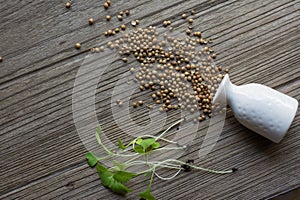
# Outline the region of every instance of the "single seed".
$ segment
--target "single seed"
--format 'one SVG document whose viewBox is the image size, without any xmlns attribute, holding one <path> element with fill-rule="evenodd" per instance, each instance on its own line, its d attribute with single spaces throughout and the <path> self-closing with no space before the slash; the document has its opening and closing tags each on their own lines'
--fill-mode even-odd
<svg viewBox="0 0 300 200">
<path fill-rule="evenodd" d="M 131 21 L 131 25 L 135 27 L 137 25 L 136 20 L 132 20 L 134 21 Z"/>
<path fill-rule="evenodd" d="M 108 9 L 109 5 L 108 1 L 107 3 L 106 1 L 103 5 L 105 9 Z"/>
<path fill-rule="evenodd" d="M 112 18 L 108 15 L 106 17 L 107 22 L 108 21 Z"/>
<path fill-rule="evenodd" d="M 130 72 L 132 72 L 132 73 L 136 70 L 133 68 L 134 67 L 130 68 Z"/>
<path fill-rule="evenodd" d="M 117 99 L 117 104 L 120 106 L 124 103 L 119 99 L 118 101 Z"/>
<path fill-rule="evenodd" d="M 154 100 L 156 98 L 156 94 L 153 94 L 151 95 Z"/>
<path fill-rule="evenodd" d="M 108 35 L 112 35 L 113 31 L 112 30 L 108 30 Z"/>
<path fill-rule="evenodd" d="M 123 19 L 122 15 L 118 15 L 117 17 L 119 21 L 122 21 Z"/>
<path fill-rule="evenodd" d="M 137 103 L 135 102 L 133 102 L 132 105 L 135 109 L 137 107 Z"/>
<path fill-rule="evenodd" d="M 193 19 L 191 18 L 187 21 L 191 24 L 193 23 Z"/>
<path fill-rule="evenodd" d="M 138 104 L 141 106 L 143 105 L 143 101 L 141 100 L 137 102 L 139 103 Z"/>
<path fill-rule="evenodd" d="M 164 21 L 163 24 L 164 27 L 168 26 L 168 21 Z"/>
<path fill-rule="evenodd" d="M 91 18 L 88 20 L 90 25 L 94 24 L 94 20 L 95 19 Z"/>
<path fill-rule="evenodd" d="M 111 5 L 111 1 L 109 0 L 106 1 L 109 6 Z"/>
<path fill-rule="evenodd" d="M 187 16 L 184 12 L 182 15 L 183 20 L 184 19 L 188 18 L 187 17 Z"/>
<path fill-rule="evenodd" d="M 127 58 L 123 57 L 125 58 L 122 58 L 122 60 L 125 64 L 127 62 Z"/>
<path fill-rule="evenodd" d="M 138 20 L 134 20 L 136 21 L 136 25 L 138 25 L 140 22 L 140 20 L 136 19 Z"/>
<path fill-rule="evenodd" d="M 125 13 L 128 17 L 130 15 L 130 11 L 128 10 L 126 10 Z"/>
<path fill-rule="evenodd" d="M 211 56 L 214 60 L 217 56 L 216 54 L 212 54 Z"/>
<path fill-rule="evenodd" d="M 122 24 L 121 27 L 122 30 L 125 30 L 126 29 L 126 25 L 124 24 Z"/>
<path fill-rule="evenodd" d="M 160 104 L 162 102 L 160 100 L 156 100 L 156 104 Z"/>
<path fill-rule="evenodd" d="M 115 28 L 114 32 L 115 31 L 117 33 L 120 31 L 119 28 Z"/>
<path fill-rule="evenodd" d="M 147 105 L 147 106 L 148 109 L 152 109 L 153 108 L 152 105 Z"/>
<path fill-rule="evenodd" d="M 119 15 L 123 16 L 125 14 L 123 13 L 125 12 L 121 11 L 120 10 Z"/>
<path fill-rule="evenodd" d="M 191 15 L 194 15 L 195 13 L 194 9 L 191 10 Z"/>
<path fill-rule="evenodd" d="M 76 43 L 75 47 L 77 48 L 75 49 L 80 49 L 81 48 L 81 44 L 80 43 Z"/>
<path fill-rule="evenodd" d="M 0 62 L 4 61 L 3 60 L 3 57 L 0 56 Z"/>
<path fill-rule="evenodd" d="M 229 69 L 227 67 L 225 70 L 226 73 L 229 73 Z"/>
<path fill-rule="evenodd" d="M 139 87 L 141 91 L 145 90 L 144 86 L 141 86 Z"/>
<path fill-rule="evenodd" d="M 191 34 L 191 30 L 189 29 L 187 29 L 186 32 L 187 35 L 190 35 Z"/>
<path fill-rule="evenodd" d="M 66 3 L 66 7 L 67 9 L 71 8 L 71 3 L 69 2 Z"/>
</svg>

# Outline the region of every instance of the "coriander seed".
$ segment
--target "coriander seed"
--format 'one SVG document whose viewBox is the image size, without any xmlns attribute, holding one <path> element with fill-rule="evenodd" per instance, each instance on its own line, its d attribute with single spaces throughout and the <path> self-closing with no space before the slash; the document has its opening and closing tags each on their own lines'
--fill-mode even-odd
<svg viewBox="0 0 300 200">
<path fill-rule="evenodd" d="M 137 102 L 139 103 L 138 104 L 141 106 L 143 105 L 143 101 L 141 100 Z"/>
<path fill-rule="evenodd" d="M 191 11 L 191 15 L 194 15 L 195 14 L 195 10 L 193 8 Z"/>
<path fill-rule="evenodd" d="M 123 19 L 122 15 L 118 15 L 117 17 L 119 21 L 122 21 Z"/>
<path fill-rule="evenodd" d="M 193 19 L 191 18 L 187 21 L 191 24 L 193 23 Z"/>
<path fill-rule="evenodd" d="M 75 45 L 76 49 L 80 49 L 81 48 L 81 44 L 80 43 L 76 43 Z"/>
<path fill-rule="evenodd" d="M 226 73 L 229 73 L 229 69 L 227 67 L 225 70 Z"/>
<path fill-rule="evenodd" d="M 135 20 L 134 19 L 132 22 L 131 20 L 131 24 L 134 28 L 137 24 Z"/>
<path fill-rule="evenodd" d="M 131 71 L 133 73 L 135 70 L 132 66 L 130 69 L 130 73 Z"/>
<path fill-rule="evenodd" d="M 3 60 L 3 57 L 0 56 L 0 62 L 4 61 Z"/>
<path fill-rule="evenodd" d="M 191 30 L 190 29 L 186 29 L 186 34 L 189 35 L 191 34 Z"/>
<path fill-rule="evenodd" d="M 163 24 L 164 27 L 168 26 L 168 21 L 164 21 Z"/>
<path fill-rule="evenodd" d="M 182 15 L 183 20 L 184 19 L 188 18 L 187 17 L 187 16 L 184 12 Z"/>
<path fill-rule="evenodd" d="M 135 109 L 137 107 L 137 103 L 135 102 L 133 102 L 132 105 Z"/>
<path fill-rule="evenodd" d="M 108 15 L 106 17 L 107 22 L 108 21 L 112 18 Z"/>
<path fill-rule="evenodd" d="M 126 10 L 125 13 L 128 17 L 130 15 L 130 11 L 128 10 Z"/>
<path fill-rule="evenodd" d="M 109 6 L 108 2 L 105 2 L 103 5 L 105 9 L 108 9 Z"/>
<path fill-rule="evenodd" d="M 117 101 L 117 103 L 120 107 L 123 103 L 119 98 Z"/>
<path fill-rule="evenodd" d="M 126 25 L 124 24 L 122 24 L 121 27 L 122 30 L 125 30 L 126 29 Z"/>
<path fill-rule="evenodd" d="M 71 8 L 71 3 L 69 2 L 66 3 L 66 7 L 67 9 Z"/>
<path fill-rule="evenodd" d="M 88 21 L 90 25 L 94 24 L 94 19 L 92 18 L 91 17 Z"/>
<path fill-rule="evenodd" d="M 122 60 L 125 64 L 127 62 L 127 58 L 125 57 L 123 57 Z"/>
</svg>

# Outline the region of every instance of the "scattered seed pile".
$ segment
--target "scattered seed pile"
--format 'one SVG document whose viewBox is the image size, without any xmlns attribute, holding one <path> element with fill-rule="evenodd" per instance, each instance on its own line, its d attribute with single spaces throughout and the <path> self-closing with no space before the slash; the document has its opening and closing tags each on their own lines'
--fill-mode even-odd
<svg viewBox="0 0 300 200">
<path fill-rule="evenodd" d="M 199 110 L 200 114 L 197 120 L 201 121 L 211 116 L 211 112 L 212 106 L 211 102 L 218 86 L 224 75 L 221 67 L 215 67 L 212 64 L 213 55 L 210 48 L 204 45 L 207 43 L 201 36 L 201 32 L 194 32 L 191 37 L 188 35 L 184 38 L 179 37 L 177 38 L 170 36 L 166 33 L 161 36 L 155 27 L 151 26 L 147 28 L 138 28 L 125 35 L 117 41 L 107 43 L 109 48 L 118 49 L 119 54 L 124 62 L 128 62 L 128 57 L 134 56 L 135 60 L 139 63 L 136 68 L 130 68 L 129 71 L 135 74 L 135 78 L 140 84 L 140 91 L 149 89 L 153 90 L 151 96 L 156 103 L 162 105 L 160 109 L 162 111 L 177 110 L 178 108 L 187 110 L 192 113 Z M 133 102 L 132 106 L 137 108 L 137 103 Z"/>
<path fill-rule="evenodd" d="M 145 28 L 135 28 L 141 22 L 135 19 L 130 23 L 133 27 L 132 32 L 124 34 L 120 39 L 109 41 L 107 44 L 108 48 L 116 50 L 124 63 L 131 62 L 129 58 L 133 58 L 139 64 L 129 69 L 131 73 L 134 73 L 136 81 L 140 82 L 140 91 L 151 90 L 153 91 L 151 95 L 156 104 L 161 104 L 160 111 L 165 111 L 181 109 L 189 111 L 191 113 L 200 112 L 197 120 L 202 121 L 211 116 L 213 107 L 211 102 L 218 87 L 225 73 L 228 73 L 228 69 L 223 71 L 221 66 L 217 67 L 212 62 L 216 55 L 211 48 L 206 45 L 211 41 L 202 37 L 201 31 L 194 31 L 193 23 L 194 21 L 192 17 L 195 13 L 193 9 L 190 14 L 182 13 L 181 18 L 187 22 L 187 27 L 184 36 L 171 36 L 172 24 L 171 20 L 164 20 L 161 25 L 166 29 L 165 33 L 159 33 L 156 27 L 152 26 Z M 120 27 L 106 31 L 104 35 L 108 37 L 113 36 L 127 28 L 123 23 Z M 129 10 L 119 11 L 117 18 L 121 22 L 123 17 L 131 15 Z M 105 51 L 104 46 L 91 48 L 91 53 Z M 142 106 L 144 101 L 132 102 L 132 107 Z M 103 5 L 106 10 L 112 5 L 108 0 Z M 90 18 L 87 23 L 94 25 L 94 19 Z M 77 49 L 81 48 L 80 42 L 75 45 Z M 112 17 L 107 15 L 105 20 L 109 21 Z M 65 6 L 70 9 L 70 3 Z M 147 106 L 150 110 L 153 106 Z"/>
</svg>

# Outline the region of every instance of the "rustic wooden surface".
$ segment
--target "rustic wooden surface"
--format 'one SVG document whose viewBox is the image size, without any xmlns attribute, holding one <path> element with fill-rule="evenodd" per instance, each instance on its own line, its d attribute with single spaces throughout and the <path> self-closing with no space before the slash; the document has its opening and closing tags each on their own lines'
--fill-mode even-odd
<svg viewBox="0 0 300 200">
<path fill-rule="evenodd" d="M 150 1 L 112 1 L 112 6 L 107 12 L 102 8 L 103 1 L 95 0 L 72 0 L 72 10 L 65 9 L 65 1 L 60 0 L 44 1 L 40 0 L 8 1 L 2 0 L 0 4 L 0 55 L 5 59 L 0 65 L 0 180 L 0 199 L 137 199 L 135 192 L 123 198 L 113 194 L 101 186 L 96 172 L 87 165 L 84 156 L 86 150 L 77 134 L 72 115 L 72 91 L 75 77 L 83 58 L 88 54 L 88 49 L 96 44 L 104 44 L 109 40 L 102 35 L 114 22 L 106 23 L 104 18 L 107 13 L 114 15 L 120 10 L 126 8 L 131 9 L 131 16 L 125 19 L 126 24 L 133 19 L 141 19 L 141 27 L 152 25 L 160 27 L 165 19 L 179 20 L 177 26 L 184 27 L 177 16 L 184 12 L 188 12 L 193 8 L 196 12 L 194 24 L 205 36 L 214 40 L 213 48 L 218 52 L 217 63 L 230 68 L 232 82 L 239 84 L 255 82 L 267 85 L 300 100 L 300 0 L 248 0 L 176 1 L 170 0 L 160 1 L 156 0 Z M 201 137 L 193 142 L 187 158 L 195 158 L 198 165 L 220 169 L 235 167 L 240 168 L 237 173 L 223 176 L 198 172 L 181 174 L 171 181 L 162 181 L 155 179 L 153 193 L 159 199 L 238 199 L 299 198 L 300 176 L 300 111 L 298 110 L 294 121 L 284 140 L 279 144 L 274 144 L 257 135 L 238 124 L 229 109 L 223 132 L 219 141 L 212 152 L 203 160 L 197 158 Z M 112 124 L 109 100 L 104 97 L 117 79 L 108 76 L 101 82 L 97 94 L 101 100 L 97 101 L 96 107 L 102 109 L 97 113 L 101 123 Z M 130 184 L 133 190 L 139 192 L 147 186 L 143 179 Z M 104 124 L 111 133 L 112 138 L 120 132 Z M 92 16 L 96 21 L 95 26 L 89 26 L 87 21 Z M 81 50 L 76 50 L 73 45 L 79 41 L 82 45 Z M 101 86 L 105 81 L 107 91 L 103 91 Z M 146 121 L 148 115 L 143 115 Z"/>
</svg>

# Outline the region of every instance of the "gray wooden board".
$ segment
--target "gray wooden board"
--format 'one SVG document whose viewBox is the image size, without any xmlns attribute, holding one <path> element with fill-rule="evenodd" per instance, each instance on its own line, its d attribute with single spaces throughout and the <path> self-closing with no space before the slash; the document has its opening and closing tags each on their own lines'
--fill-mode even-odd
<svg viewBox="0 0 300 200">
<path fill-rule="evenodd" d="M 0 54 L 4 59 L 0 66 L 0 199 L 84 199 L 137 199 L 137 193 L 146 188 L 147 179 L 143 178 L 134 180 L 128 185 L 135 191 L 124 198 L 113 194 L 102 186 L 95 171 L 87 166 L 84 156 L 86 150 L 77 134 L 72 115 L 72 91 L 77 72 L 90 48 L 96 45 L 104 45 L 112 38 L 106 38 L 103 34 L 106 30 L 121 24 L 115 18 L 110 22 L 104 21 L 107 14 L 114 16 L 122 9 L 127 8 L 131 10 L 131 15 L 123 20 L 130 32 L 130 20 L 139 19 L 143 28 L 153 24 L 163 31 L 162 20 L 171 19 L 176 32 L 184 32 L 187 26 L 180 16 L 183 12 L 189 13 L 191 9 L 195 9 L 194 25 L 205 37 L 214 39 L 212 46 L 218 55 L 215 64 L 230 68 L 232 83 L 241 84 L 256 82 L 269 86 L 300 100 L 300 33 L 299 29 L 300 13 L 300 0 L 274 1 L 270 0 L 228 1 L 221 0 L 203 1 L 113 1 L 111 6 L 106 12 L 103 8 L 103 1 L 89 0 L 72 1 L 71 11 L 65 8 L 66 1 L 55 0 L 51 1 L 32 0 L 20 1 L 13 0 L 0 2 Z M 182 159 L 194 158 L 197 165 L 218 169 L 239 168 L 238 173 L 227 175 L 218 175 L 199 172 L 183 173 L 171 181 L 154 180 L 153 193 L 159 199 L 258 199 L 275 197 L 282 198 L 287 191 L 296 191 L 300 186 L 300 169 L 299 165 L 300 141 L 299 129 L 300 117 L 299 110 L 287 135 L 280 144 L 274 144 L 248 130 L 237 123 L 229 109 L 225 126 L 219 140 L 213 151 L 204 159 L 198 158 L 198 151 L 203 139 L 208 122 L 202 123 L 197 137 L 192 143 L 187 153 Z M 118 136 L 128 140 L 112 119 L 110 95 L 118 77 L 128 70 L 128 66 L 118 62 L 104 74 L 98 85 L 96 100 L 97 116 L 110 139 L 115 142 Z M 131 113 L 133 117 L 140 125 L 149 123 L 148 111 L 142 107 Z M 178 112 L 170 112 L 166 127 L 178 119 Z M 149 92 L 135 94 L 134 99 L 149 99 Z M 95 25 L 89 27 L 87 20 L 92 16 L 95 20 Z M 86 130 L 90 135 L 90 140 L 94 142 L 94 130 Z M 82 44 L 81 50 L 76 50 L 73 45 L 78 42 Z M 107 61 L 112 62 L 114 58 L 108 56 Z"/>
</svg>

